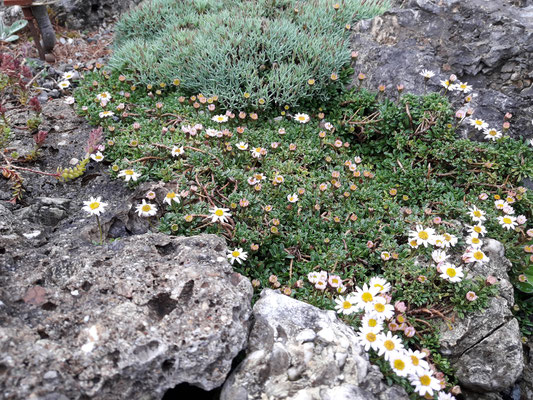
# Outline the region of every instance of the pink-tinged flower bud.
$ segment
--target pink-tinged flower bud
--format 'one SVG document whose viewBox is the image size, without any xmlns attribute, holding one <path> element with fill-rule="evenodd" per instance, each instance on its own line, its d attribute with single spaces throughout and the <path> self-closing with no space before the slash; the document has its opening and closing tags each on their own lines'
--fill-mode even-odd
<svg viewBox="0 0 533 400">
<path fill-rule="evenodd" d="M 450 75 L 449 80 L 451 82 L 455 82 L 457 80 L 457 76 L 455 74 L 451 74 L 453 75 Z"/>
<path fill-rule="evenodd" d="M 508 120 L 512 118 L 512 114 L 507 112 L 504 117 L 505 120 Z"/>
<path fill-rule="evenodd" d="M 415 335 L 416 331 L 415 327 L 409 326 L 405 328 L 404 333 L 406 337 L 413 337 Z"/>
<path fill-rule="evenodd" d="M 510 129 L 510 124 L 507 120 L 506 122 L 504 122 L 502 127 L 504 131 L 506 131 Z"/>
<path fill-rule="evenodd" d="M 465 118 L 466 114 L 464 110 L 458 110 L 455 115 L 455 116 L 457 119 L 461 119 Z"/>
<path fill-rule="evenodd" d="M 491 275 L 488 275 L 486 279 L 486 283 L 489 285 L 493 285 L 497 282 L 497 278 Z"/>
<path fill-rule="evenodd" d="M 366 243 L 367 248 L 371 249 L 372 248 L 374 247 L 374 243 L 371 241 L 367 241 L 367 245 Z"/>
<path fill-rule="evenodd" d="M 402 313 L 403 313 L 408 309 L 403 301 L 397 301 L 395 304 L 395 308 L 397 312 Z"/>
<path fill-rule="evenodd" d="M 442 221 L 441 217 L 437 217 L 433 218 L 433 223 L 436 224 L 441 224 L 442 222 Z"/>
<path fill-rule="evenodd" d="M 471 302 L 475 301 L 478 297 L 475 292 L 471 291 L 469 291 L 466 295 L 466 299 Z"/>
<path fill-rule="evenodd" d="M 358 57 L 359 53 L 356 51 L 352 51 L 351 54 L 351 58 L 352 60 L 356 60 Z"/>
</svg>

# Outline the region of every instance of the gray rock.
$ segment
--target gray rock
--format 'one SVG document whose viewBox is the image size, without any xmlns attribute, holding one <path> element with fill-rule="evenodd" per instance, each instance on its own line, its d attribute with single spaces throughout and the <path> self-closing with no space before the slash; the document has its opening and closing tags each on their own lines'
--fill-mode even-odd
<svg viewBox="0 0 533 400">
<path fill-rule="evenodd" d="M 440 79 L 447 79 L 452 73 L 472 85 L 476 96 L 470 105 L 475 111 L 475 116 L 487 121 L 490 126 L 500 129 L 506 112 L 512 113 L 510 136 L 533 137 L 533 75 L 533 5 L 530 1 L 518 3 L 505 0 L 479 0 L 463 1 L 411 0 L 401 9 L 394 9 L 369 21 L 363 21 L 357 24 L 351 40 L 353 49 L 360 53 L 355 67 L 356 73 L 365 72 L 368 77 L 364 84 L 376 90 L 379 84 L 387 84 L 389 95 L 395 96 L 397 84 L 403 84 L 406 92 L 422 94 L 425 90 L 423 78 L 418 73 L 423 69 L 433 70 L 438 74 L 428 82 L 428 90 L 438 91 L 442 89 L 439 85 Z M 462 106 L 464 97 L 453 92 L 449 96 L 457 110 Z M 478 140 L 482 138 L 481 133 L 465 128 L 460 134 Z"/>
<path fill-rule="evenodd" d="M 530 339 L 526 345 L 527 351 L 525 356 L 526 360 L 524 367 L 523 373 L 520 382 L 521 400 L 533 399 L 533 340 Z"/>
<path fill-rule="evenodd" d="M 519 378 L 523 368 L 523 351 L 520 338 L 520 331 L 517 320 L 513 318 L 511 308 L 514 303 L 513 287 L 509 280 L 508 272 L 513 265 L 506 259 L 504 246 L 498 241 L 488 238 L 484 238 L 483 250 L 491 260 L 482 266 L 478 265 L 468 265 L 466 269 L 468 278 L 480 277 L 484 279 L 490 274 L 498 279 L 499 295 L 491 299 L 489 307 L 482 311 L 467 315 L 465 318 L 449 324 L 442 324 L 441 335 L 441 352 L 450 357 L 452 364 L 457 370 L 457 377 L 462 386 L 466 389 L 465 398 L 469 400 L 484 399 L 497 399 L 499 395 L 491 392 L 497 392 L 509 387 Z M 468 390 L 484 393 L 482 395 L 468 392 Z"/>
<path fill-rule="evenodd" d="M 52 6 L 60 23 L 65 24 L 72 29 L 93 28 L 99 26 L 105 21 L 111 21 L 117 19 L 119 15 L 139 4 L 143 0 L 123 0 L 119 1 L 113 0 L 61 0 Z"/>
<path fill-rule="evenodd" d="M 457 368 L 456 376 L 463 386 L 469 389 L 480 392 L 496 392 L 505 389 L 513 384 L 521 375 L 523 368 L 523 355 L 521 337 L 518 322 L 515 318 L 507 323 L 467 351 L 460 357 L 456 363 Z"/>
<path fill-rule="evenodd" d="M 248 400 L 269 398 L 299 400 L 335 399 L 358 400 L 399 400 L 409 398 L 401 387 L 389 387 L 384 383 L 382 375 L 377 367 L 370 364 L 364 349 L 357 344 L 355 333 L 352 328 L 341 322 L 333 311 L 325 311 L 265 288 L 253 310 L 255 323 L 250 335 L 246 357 L 226 381 L 221 393 L 221 400 Z"/>
<path fill-rule="evenodd" d="M 78 399 L 82 398 L 103 399 L 133 398 L 138 399 L 160 399 L 166 389 L 185 382 L 210 390 L 221 385 L 229 372 L 233 358 L 245 347 L 249 329 L 252 289 L 249 281 L 233 271 L 226 258 L 226 247 L 222 239 L 212 235 L 184 238 L 175 238 L 160 234 L 146 234 L 115 241 L 99 248 L 72 239 L 72 235 L 61 236 L 46 248 L 47 258 L 35 259 L 29 254 L 25 263 L 16 264 L 16 270 L 3 269 L 0 278 L 0 299 L 5 306 L 0 314 L 0 362 L 2 374 L 0 390 L 5 399 Z M 27 290 L 37 286 L 44 290 L 40 297 Z M 281 352 L 278 356 L 280 365 L 284 362 Z"/>
</svg>

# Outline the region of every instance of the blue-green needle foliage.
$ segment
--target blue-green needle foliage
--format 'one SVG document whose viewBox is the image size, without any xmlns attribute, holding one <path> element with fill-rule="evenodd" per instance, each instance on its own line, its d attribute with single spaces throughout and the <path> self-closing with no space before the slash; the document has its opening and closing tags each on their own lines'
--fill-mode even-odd
<svg viewBox="0 0 533 400">
<path fill-rule="evenodd" d="M 221 104 L 232 109 L 268 108 L 274 105 L 302 106 L 310 102 L 325 102 L 340 89 L 348 74 L 343 72 L 350 62 L 349 38 L 351 25 L 358 20 L 375 16 L 388 8 L 389 2 L 385 0 L 346 0 L 342 1 L 322 0 L 297 1 L 293 0 L 154 0 L 139 7 L 123 17 L 116 27 L 115 50 L 109 66 L 129 76 L 135 76 L 140 84 L 170 83 L 179 78 L 183 89 L 193 94 L 201 93 L 207 96 L 218 96 Z"/>
</svg>

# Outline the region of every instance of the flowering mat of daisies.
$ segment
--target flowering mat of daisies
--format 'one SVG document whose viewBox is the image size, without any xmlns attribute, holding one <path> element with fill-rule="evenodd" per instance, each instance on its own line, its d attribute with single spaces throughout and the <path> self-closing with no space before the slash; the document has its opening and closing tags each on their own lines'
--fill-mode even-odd
<svg viewBox="0 0 533 400">
<path fill-rule="evenodd" d="M 257 294 L 265 287 L 278 288 L 285 294 L 326 309 L 333 309 L 357 331 L 373 362 L 379 364 L 390 382 L 400 382 L 408 391 L 429 398 L 450 399 L 449 389 L 457 384 L 448 360 L 438 353 L 439 321 L 485 308 L 498 289 L 494 278 L 468 280 L 468 265 L 489 262 L 481 247 L 486 236 L 502 241 L 513 264 L 512 279 L 517 289 L 518 311 L 524 335 L 532 335 L 528 319 L 533 305 L 525 299 L 533 290 L 533 230 L 530 225 L 533 196 L 518 182 L 533 173 L 533 153 L 526 143 L 506 137 L 509 115 L 502 119 L 502 127 L 489 127 L 471 115 L 455 115 L 446 96 L 463 89 L 443 80 L 443 92 L 417 96 L 405 94 L 396 102 L 388 100 L 384 93 L 364 90 L 364 75 L 358 88 L 343 91 L 339 83 L 337 98 L 319 108 L 302 110 L 288 105 L 276 111 L 222 109 L 216 96 L 192 95 L 182 92 L 178 82 L 162 82 L 140 88 L 134 79 L 102 68 L 86 71 L 75 93 L 77 111 L 105 130 L 106 141 L 91 156 L 95 162 L 109 162 L 109 173 L 132 188 L 142 182 L 165 182 L 166 196 L 160 199 L 150 190 L 140 204 L 132 204 L 139 216 L 149 219 L 152 228 L 173 235 L 219 234 L 226 238 L 229 247 L 228 258 L 236 270 L 252 279 Z M 462 123 L 474 129 L 497 130 L 485 143 L 456 139 L 455 128 Z M 105 210 L 105 201 L 96 194 L 86 203 L 85 210 L 97 216 Z M 436 77 L 424 70 L 420 85 Z"/>
</svg>

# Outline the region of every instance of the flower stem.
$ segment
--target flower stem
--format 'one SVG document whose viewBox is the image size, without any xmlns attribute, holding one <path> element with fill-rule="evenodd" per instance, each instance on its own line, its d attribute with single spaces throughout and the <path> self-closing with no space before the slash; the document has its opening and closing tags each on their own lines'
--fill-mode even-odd
<svg viewBox="0 0 533 400">
<path fill-rule="evenodd" d="M 100 241 L 100 245 L 103 245 L 103 236 L 102 229 L 99 217 L 100 216 L 96 215 L 97 225 L 98 225 Z"/>
</svg>

